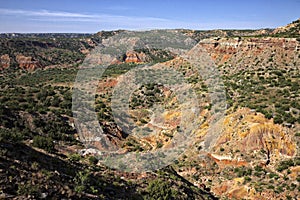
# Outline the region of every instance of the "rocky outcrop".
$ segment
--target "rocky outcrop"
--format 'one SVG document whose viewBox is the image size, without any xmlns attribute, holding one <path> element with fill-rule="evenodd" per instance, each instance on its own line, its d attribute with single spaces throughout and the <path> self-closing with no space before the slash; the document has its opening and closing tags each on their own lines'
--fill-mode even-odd
<svg viewBox="0 0 300 200">
<path fill-rule="evenodd" d="M 2 70 L 8 68 L 10 65 L 10 58 L 8 54 L 3 54 L 5 55 L 1 55 L 0 58 L 0 70 Z"/>
<path fill-rule="evenodd" d="M 209 157 L 214 161 L 216 162 L 220 169 L 224 168 L 225 167 L 231 166 L 236 167 L 247 166 L 249 165 L 248 162 L 242 160 L 236 159 L 232 159 L 231 157 L 227 156 L 223 157 L 215 154 L 212 154 L 208 153 L 208 157 Z"/>
<path fill-rule="evenodd" d="M 125 62 L 128 63 L 138 63 L 145 62 L 147 61 L 147 57 L 145 53 L 141 52 L 142 53 L 139 53 L 135 51 L 128 51 L 125 56 Z"/>
<path fill-rule="evenodd" d="M 217 152 L 221 147 L 223 153 L 236 152 L 241 152 L 247 155 L 251 155 L 255 154 L 258 159 L 260 157 L 256 154 L 263 152 L 264 156 L 262 158 L 266 163 L 275 162 L 275 160 L 285 157 L 292 157 L 296 155 L 297 148 L 296 144 L 293 140 L 292 135 L 290 130 L 280 125 L 274 124 L 272 120 L 269 120 L 264 117 L 264 115 L 255 112 L 249 109 L 243 108 L 227 116 L 224 121 L 224 130 L 215 147 Z"/>
<path fill-rule="evenodd" d="M 20 68 L 26 70 L 32 71 L 36 69 L 41 67 L 40 63 L 32 58 L 33 57 L 28 56 L 25 56 L 20 54 L 16 56 L 16 60 Z"/>
</svg>

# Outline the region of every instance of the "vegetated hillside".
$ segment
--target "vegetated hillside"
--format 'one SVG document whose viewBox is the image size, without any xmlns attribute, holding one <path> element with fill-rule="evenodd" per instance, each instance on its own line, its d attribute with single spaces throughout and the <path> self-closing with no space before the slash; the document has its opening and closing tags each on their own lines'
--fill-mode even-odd
<svg viewBox="0 0 300 200">
<path fill-rule="evenodd" d="M 92 47 L 86 42 L 84 37 L 75 39 L 71 38 L 38 38 L 40 37 L 32 38 L 27 38 L 25 35 L 25 38 L 0 38 L 1 46 L 1 51 L 0 49 L 2 55 L 1 59 L 3 60 L 3 56 L 6 56 L 6 61 L 8 66 L 24 68 L 26 69 L 31 68 L 33 69 L 45 67 L 51 65 L 69 65 L 83 60 L 84 56 L 83 52 L 87 49 Z"/>
<path fill-rule="evenodd" d="M 296 39 L 276 38 L 247 38 L 245 39 L 232 38 L 228 39 L 222 39 L 216 40 L 212 39 L 204 40 L 200 43 L 210 54 L 215 61 L 223 75 L 224 82 L 227 87 L 228 99 L 230 105 L 250 108 L 262 113 L 268 118 L 273 118 L 275 123 L 283 123 L 290 126 L 300 121 L 299 114 L 299 97 L 298 93 L 299 87 L 300 45 Z"/>
<path fill-rule="evenodd" d="M 135 199 L 164 197 L 170 199 L 215 199 L 205 188 L 198 188 L 179 175 L 171 167 L 151 173 L 137 174 L 119 172 L 96 164 L 97 160 L 93 155 L 82 156 L 79 151 L 85 147 L 77 140 L 76 131 L 72 125 L 71 98 L 71 87 L 77 72 L 77 68 L 50 68 L 43 70 L 37 70 L 31 73 L 26 73 L 18 71 L 3 71 L 1 85 L 1 127 L 0 132 L 1 146 L 1 178 L 1 195 L 5 198 L 69 198 L 100 199 Z M 114 126 L 108 123 L 110 115 L 107 108 L 102 106 L 103 110 L 103 120 L 101 120 L 108 135 L 110 131 L 115 132 Z M 108 77 L 122 73 L 131 68 L 129 64 L 115 66 L 106 72 Z"/>
<path fill-rule="evenodd" d="M 298 38 L 298 42 L 300 39 L 300 19 L 298 19 L 287 25 L 282 27 L 280 27 L 276 29 L 272 32 L 272 36 L 273 35 L 277 37 L 283 37 L 294 38 Z"/>
<path fill-rule="evenodd" d="M 275 30 L 271 29 L 267 29 L 251 30 L 247 29 L 241 30 L 198 30 L 190 30 L 180 29 L 179 31 L 188 36 L 196 40 L 197 41 L 199 41 L 203 39 L 215 37 L 223 38 L 226 37 L 255 37 L 263 35 L 268 35 L 270 34 Z"/>
<path fill-rule="evenodd" d="M 299 91 L 300 56 L 299 41 L 290 34 L 291 29 L 289 28 L 280 33 L 289 38 L 267 37 L 214 38 L 202 40 L 199 45 L 205 48 L 215 62 L 222 74 L 224 83 L 226 87 L 228 105 L 231 106 L 224 121 L 223 131 L 220 137 L 208 159 L 199 165 L 193 151 L 187 154 L 180 162 L 184 163 L 183 169 L 179 168 L 191 181 L 202 183 L 208 180 L 214 194 L 220 197 L 262 199 L 299 198 L 299 144 L 299 125 L 300 121 L 299 114 Z M 299 32 L 298 21 L 293 24 L 293 32 Z M 199 137 L 204 134 L 207 126 L 202 126 Z"/>
<path fill-rule="evenodd" d="M 103 31 L 93 35 L 77 34 L 79 35 L 73 34 L 2 34 L 0 38 L 0 69 L 13 68 L 19 68 L 30 71 L 41 68 L 68 67 L 80 65 L 88 53 L 94 48 L 102 43 L 102 40 L 125 31 Z M 120 56 L 116 62 L 116 63 L 123 62 L 159 62 L 175 57 L 169 52 L 165 52 L 158 49 L 147 49 L 145 48 L 127 52 Z"/>
<path fill-rule="evenodd" d="M 113 89 L 126 72 L 144 63 L 155 63 L 167 61 L 164 65 L 181 72 L 185 80 L 202 99 L 201 106 L 202 111 L 197 119 L 203 123 L 195 132 L 195 139 L 192 146 L 171 165 L 161 170 L 149 173 L 127 173 L 108 168 L 98 163 L 95 155 L 80 142 L 73 122 L 72 103 L 72 87 L 78 71 L 78 65 L 89 51 L 104 39 L 123 31 L 101 32 L 94 35 L 63 36 L 8 36 L 0 39 L 3 45 L 0 52 L 2 68 L 0 86 L 0 173 L 2 177 L 0 187 L 1 197 L 21 199 L 44 198 L 125 199 L 213 199 L 217 197 L 239 199 L 298 199 L 300 194 L 300 181 L 298 177 L 300 172 L 299 151 L 300 138 L 299 75 L 300 58 L 299 41 L 288 34 L 291 29 L 294 34 L 296 28 L 287 28 L 280 32 L 284 38 L 271 34 L 273 30 L 243 31 L 228 30 L 206 31 L 179 30 L 201 42 L 197 44 L 207 51 L 218 67 L 226 89 L 228 108 L 222 127 L 222 133 L 210 152 L 204 152 L 202 142 L 209 129 L 211 106 L 209 99 L 207 86 L 191 64 L 180 58 L 176 58 L 168 52 L 155 49 L 137 49 L 126 53 L 107 69 L 99 84 L 93 107 L 97 113 L 99 122 L 109 138 L 129 152 L 143 152 L 166 148 L 174 136 L 179 133 L 181 128 L 179 123 L 181 104 L 176 99 L 172 91 L 160 84 L 145 84 L 136 89 L 130 97 L 130 113 L 134 123 L 146 132 L 158 131 L 156 136 L 150 135 L 140 140 L 132 135 L 126 135 L 114 121 L 110 104 Z M 165 110 L 152 112 L 154 105 L 163 104 Z M 292 25 L 299 30 L 300 26 Z"/>
</svg>

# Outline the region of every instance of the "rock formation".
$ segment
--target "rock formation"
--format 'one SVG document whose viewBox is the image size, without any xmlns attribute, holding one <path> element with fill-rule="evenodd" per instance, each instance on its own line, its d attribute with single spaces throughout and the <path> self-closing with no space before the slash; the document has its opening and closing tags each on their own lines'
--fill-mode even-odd
<svg viewBox="0 0 300 200">
<path fill-rule="evenodd" d="M 125 58 L 125 62 L 128 63 L 139 63 L 144 62 L 148 59 L 147 58 L 146 54 L 142 52 L 140 53 L 139 53 L 135 51 L 130 51 L 126 52 Z"/>
<path fill-rule="evenodd" d="M 5 55 L 1 55 L 0 58 L 0 70 L 2 70 L 8 68 L 10 65 L 10 58 L 8 54 L 3 54 Z"/>
<path fill-rule="evenodd" d="M 243 108 L 245 109 L 240 109 L 225 118 L 224 123 L 224 131 L 218 141 L 216 147 L 218 148 L 223 147 L 225 152 L 230 149 L 230 151 L 238 151 L 243 153 L 250 154 L 259 151 L 263 149 L 266 155 L 266 159 L 270 159 L 271 156 L 271 161 L 276 158 L 283 157 L 290 157 L 295 156 L 296 152 L 296 145 L 292 138 L 292 134 L 289 133 L 289 129 L 284 127 L 280 125 L 275 124 L 270 120 L 266 119 L 262 114 L 254 112 L 249 109 Z"/>
<path fill-rule="evenodd" d="M 16 60 L 20 68 L 23 69 L 27 70 L 32 71 L 36 69 L 41 67 L 40 63 L 32 58 L 33 57 L 27 56 L 25 56 L 20 54 L 16 56 Z"/>
</svg>

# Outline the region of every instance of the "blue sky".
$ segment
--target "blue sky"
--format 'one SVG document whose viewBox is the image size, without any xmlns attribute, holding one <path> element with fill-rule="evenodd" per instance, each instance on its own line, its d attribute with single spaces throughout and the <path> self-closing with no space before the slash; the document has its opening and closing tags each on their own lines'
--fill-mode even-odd
<svg viewBox="0 0 300 200">
<path fill-rule="evenodd" d="M 300 0 L 251 0 L 246 1 L 240 0 L 162 0 L 76 0 L 0 0 L 0 32 L 74 32 L 93 33 L 102 30 L 109 30 L 122 29 L 139 30 L 163 28 L 180 28 L 206 30 L 209 29 L 245 29 L 272 28 L 285 25 L 300 17 Z"/>
</svg>

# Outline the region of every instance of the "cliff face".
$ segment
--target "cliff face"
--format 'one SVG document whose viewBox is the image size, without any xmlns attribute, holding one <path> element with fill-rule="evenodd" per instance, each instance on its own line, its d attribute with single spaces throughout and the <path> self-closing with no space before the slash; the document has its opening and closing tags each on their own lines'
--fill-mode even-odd
<svg viewBox="0 0 300 200">
<path fill-rule="evenodd" d="M 300 46 L 299 42 L 294 38 L 275 38 L 268 37 L 264 38 L 224 38 L 206 39 L 201 41 L 199 45 L 206 49 L 207 51 L 218 66 L 223 65 L 232 68 L 227 72 L 232 73 L 241 70 L 246 69 L 250 67 L 254 69 L 273 65 L 275 66 L 300 67 L 300 62 L 298 56 L 299 56 Z"/>
</svg>

